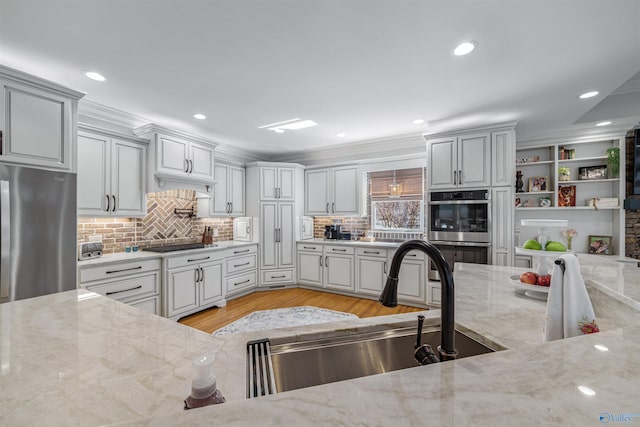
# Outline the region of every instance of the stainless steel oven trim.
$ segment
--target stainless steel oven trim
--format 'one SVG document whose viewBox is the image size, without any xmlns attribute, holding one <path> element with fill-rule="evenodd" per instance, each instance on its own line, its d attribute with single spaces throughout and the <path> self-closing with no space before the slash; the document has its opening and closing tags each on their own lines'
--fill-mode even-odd
<svg viewBox="0 0 640 427">
<path fill-rule="evenodd" d="M 472 204 L 489 204 L 491 200 L 483 199 L 481 200 L 457 200 L 435 201 L 430 201 L 429 204 L 432 205 L 451 205 Z"/>
<path fill-rule="evenodd" d="M 466 241 L 462 242 L 458 241 L 429 241 L 429 243 L 436 245 L 457 246 L 480 247 L 486 247 L 488 248 L 492 246 L 492 243 L 488 242 L 470 242 Z"/>
<path fill-rule="evenodd" d="M 437 231 L 429 231 L 428 234 L 429 241 L 442 241 L 458 243 L 470 242 L 485 243 L 491 243 L 491 231 L 483 232 L 459 232 Z M 488 230 L 491 230 L 491 222 L 488 218 Z"/>
</svg>

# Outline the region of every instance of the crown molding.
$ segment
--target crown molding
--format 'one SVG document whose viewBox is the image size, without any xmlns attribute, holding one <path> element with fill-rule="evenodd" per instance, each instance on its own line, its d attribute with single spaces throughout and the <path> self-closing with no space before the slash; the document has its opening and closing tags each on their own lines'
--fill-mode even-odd
<svg viewBox="0 0 640 427">
<path fill-rule="evenodd" d="M 516 120 L 512 122 L 507 122 L 492 124 L 484 126 L 458 129 L 450 131 L 433 133 L 424 133 L 423 136 L 425 140 L 427 140 L 444 137 L 461 135 L 462 134 L 493 131 L 493 132 L 510 130 L 515 129 L 518 123 Z"/>
<path fill-rule="evenodd" d="M 44 89 L 62 96 L 69 97 L 78 100 L 87 95 L 83 92 L 71 89 L 49 80 L 26 73 L 0 64 L 0 75 L 3 79 L 8 80 L 38 89 Z"/>
<path fill-rule="evenodd" d="M 78 125 L 78 131 L 84 131 L 109 137 L 114 137 L 120 139 L 124 139 L 142 144 L 149 145 L 150 141 L 148 139 L 140 138 L 131 134 L 124 133 L 107 129 L 88 123 L 80 122 Z"/>
</svg>

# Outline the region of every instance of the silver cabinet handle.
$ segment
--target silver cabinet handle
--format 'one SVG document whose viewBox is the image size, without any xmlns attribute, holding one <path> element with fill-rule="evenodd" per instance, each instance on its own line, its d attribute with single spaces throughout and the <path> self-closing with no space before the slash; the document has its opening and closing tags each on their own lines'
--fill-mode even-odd
<svg viewBox="0 0 640 427">
<path fill-rule="evenodd" d="M 460 169 L 458 172 L 458 178 L 459 182 L 458 182 L 461 186 L 463 183 L 463 179 L 462 172 Z"/>
<path fill-rule="evenodd" d="M 110 274 L 123 272 L 135 270 L 142 269 L 142 266 L 136 266 L 138 267 L 133 267 L 124 269 L 108 271 L 106 271 L 106 274 Z"/>
<path fill-rule="evenodd" d="M 453 184 L 456 185 L 457 185 L 457 171 L 454 171 L 454 177 Z"/>
<path fill-rule="evenodd" d="M 242 250 L 234 251 L 234 255 L 235 254 L 245 253 L 250 251 L 250 249 L 244 249 L 246 250 Z"/>
<path fill-rule="evenodd" d="M 240 282 L 236 283 L 235 282 L 233 286 L 236 286 L 247 283 L 251 281 L 251 279 L 247 279 L 247 280 Z"/>
<path fill-rule="evenodd" d="M 387 272 L 387 261 L 384 261 L 384 264 L 383 271 L 385 275 Z"/>
<path fill-rule="evenodd" d="M 338 249 L 332 248 L 332 251 L 337 252 L 345 252 L 348 250 L 344 249 Z"/>
<path fill-rule="evenodd" d="M 332 213 L 335 213 L 335 202 L 332 202 Z"/>
<path fill-rule="evenodd" d="M 204 281 L 205 276 L 205 272 L 204 272 L 203 268 L 200 267 L 199 269 L 201 273 L 200 282 Z"/>
<path fill-rule="evenodd" d="M 204 260 L 210 259 L 210 256 L 205 257 L 196 259 L 188 259 L 187 262 L 203 261 Z"/>
<path fill-rule="evenodd" d="M 279 276 L 271 276 L 272 279 L 279 278 L 284 278 L 287 276 L 285 275 L 281 275 Z"/>
<path fill-rule="evenodd" d="M 108 296 L 111 295 L 126 292 L 134 290 L 141 289 L 143 285 L 139 285 L 139 286 L 128 289 L 118 291 L 106 292 L 105 296 L 106 295 Z"/>
<path fill-rule="evenodd" d="M 115 212 L 116 210 L 116 196 L 114 195 L 112 195 L 113 201 L 113 205 L 112 212 Z"/>
<path fill-rule="evenodd" d="M 230 215 L 233 211 L 233 207 L 232 202 L 229 202 L 230 209 L 229 211 Z"/>
<path fill-rule="evenodd" d="M 110 199 L 109 195 L 105 195 L 107 203 L 107 205 L 105 211 L 108 212 L 110 211 Z"/>
<path fill-rule="evenodd" d="M 367 254 L 380 254 L 380 252 L 376 251 L 366 251 L 365 249 L 364 253 Z"/>
<path fill-rule="evenodd" d="M 242 266 L 248 265 L 251 263 L 249 262 L 245 262 L 247 263 L 238 264 L 234 264 L 234 268 Z"/>
<path fill-rule="evenodd" d="M 189 160 L 187 159 L 185 159 L 185 168 L 184 172 L 187 173 L 189 173 Z"/>
<path fill-rule="evenodd" d="M 417 257 L 417 254 L 408 254 L 405 256 L 416 257 Z"/>
<path fill-rule="evenodd" d="M 191 160 L 189 160 L 190 168 L 189 173 L 192 173 L 193 171 L 193 161 Z"/>
<path fill-rule="evenodd" d="M 196 268 L 195 270 L 194 268 L 195 282 L 195 283 L 199 283 L 200 281 L 200 273 L 198 268 Z"/>
<path fill-rule="evenodd" d="M 311 247 L 305 246 L 302 248 L 307 249 L 315 250 L 317 248 L 315 247 Z"/>
<path fill-rule="evenodd" d="M 246 228 L 246 233 L 249 234 L 250 234 L 250 228 L 248 225 Z"/>
<path fill-rule="evenodd" d="M 319 258 L 320 262 L 320 266 L 323 267 L 323 256 L 320 256 Z"/>
<path fill-rule="evenodd" d="M 329 202 L 327 202 L 326 207 L 326 212 L 329 213 Z"/>
<path fill-rule="evenodd" d="M 328 256 L 325 256 L 325 266 L 327 267 L 329 266 L 328 261 Z"/>
</svg>

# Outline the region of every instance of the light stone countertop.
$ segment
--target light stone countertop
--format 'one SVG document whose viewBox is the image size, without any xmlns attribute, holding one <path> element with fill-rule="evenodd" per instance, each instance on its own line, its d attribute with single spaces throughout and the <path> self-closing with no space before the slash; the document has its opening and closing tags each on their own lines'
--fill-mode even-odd
<svg viewBox="0 0 640 427">
<path fill-rule="evenodd" d="M 640 358 L 640 326 L 617 327 L 627 320 L 640 321 L 639 313 L 629 313 L 627 318 L 615 319 L 605 293 L 593 299 L 602 333 L 542 344 L 545 303 L 525 297 L 511 286 L 507 278 L 525 269 L 457 263 L 455 274 L 456 288 L 456 321 L 460 329 L 485 336 L 485 340 L 511 350 L 288 392 L 245 401 L 245 354 L 247 341 L 267 336 L 277 343 L 287 337 L 299 340 L 360 330 L 369 330 L 414 324 L 417 313 L 361 319 L 301 327 L 215 337 L 103 297 L 81 290 L 0 305 L 2 370 L 0 378 L 0 425 L 108 425 L 122 422 L 126 425 L 330 425 L 463 425 L 597 425 L 600 413 L 639 413 Z M 182 401 L 189 391 L 193 358 L 207 351 L 217 351 L 215 366 L 218 386 L 227 399 L 227 404 L 182 412 Z M 614 267 L 595 259 L 591 279 Z M 424 312 L 430 322 L 439 320 L 439 310 Z M 576 387 L 587 386 L 597 393 L 587 397 Z M 600 292 L 601 284 L 591 284 L 589 294 Z M 597 351 L 594 344 L 605 345 L 610 351 Z M 633 272 L 622 271 L 622 278 L 633 278 Z M 640 284 L 627 284 L 624 289 L 634 289 Z"/>
<path fill-rule="evenodd" d="M 312 238 L 314 239 L 298 240 L 297 243 L 309 243 L 314 244 L 337 245 L 367 247 L 394 248 L 398 247 L 404 242 L 391 242 L 377 241 L 369 242 L 358 240 L 359 241 L 351 240 L 339 240 L 316 238 Z"/>
</svg>

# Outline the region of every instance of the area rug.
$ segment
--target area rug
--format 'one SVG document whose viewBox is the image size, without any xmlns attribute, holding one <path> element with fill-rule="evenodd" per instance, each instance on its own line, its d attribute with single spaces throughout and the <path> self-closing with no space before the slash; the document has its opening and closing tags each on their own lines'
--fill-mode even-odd
<svg viewBox="0 0 640 427">
<path fill-rule="evenodd" d="M 256 311 L 221 328 L 215 331 L 212 335 L 216 336 L 234 333 L 243 332 L 264 330 L 297 326 L 301 326 L 358 318 L 356 315 L 337 311 L 319 308 L 311 306 L 300 306 L 295 307 L 279 309 Z"/>
</svg>

